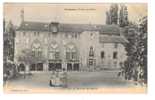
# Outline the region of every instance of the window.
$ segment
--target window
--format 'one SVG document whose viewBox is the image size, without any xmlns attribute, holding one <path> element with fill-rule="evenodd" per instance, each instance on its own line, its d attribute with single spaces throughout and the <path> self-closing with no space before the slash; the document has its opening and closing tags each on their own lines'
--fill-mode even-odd
<svg viewBox="0 0 155 100">
<path fill-rule="evenodd" d="M 55 59 L 54 54 L 54 52 L 50 52 L 49 55 L 49 59 Z"/>
<path fill-rule="evenodd" d="M 103 50 L 101 53 L 101 58 L 102 60 L 105 56 L 105 54 Z"/>
<path fill-rule="evenodd" d="M 38 51 L 38 56 L 41 57 L 42 55 L 42 51 Z"/>
<path fill-rule="evenodd" d="M 78 71 L 79 69 L 79 63 L 75 63 L 73 69 L 74 71 Z"/>
<path fill-rule="evenodd" d="M 77 58 L 77 51 L 74 45 L 68 45 L 66 53 L 66 59 L 69 60 L 76 60 Z"/>
<path fill-rule="evenodd" d="M 92 57 L 94 56 L 94 52 L 93 47 L 90 47 L 89 56 Z"/>
<path fill-rule="evenodd" d="M 69 60 L 70 58 L 70 52 L 66 52 L 66 59 Z"/>
<path fill-rule="evenodd" d="M 35 64 L 32 64 L 30 67 L 30 71 L 43 71 L 43 63 L 39 63 Z"/>
<path fill-rule="evenodd" d="M 50 71 L 55 70 L 55 64 L 53 63 L 49 63 L 48 67 L 49 65 L 48 70 Z"/>
<path fill-rule="evenodd" d="M 35 71 L 35 64 L 32 64 L 30 67 L 30 71 Z"/>
<path fill-rule="evenodd" d="M 42 55 L 42 51 L 40 49 L 36 48 L 32 51 L 32 55 L 36 57 L 41 57 Z"/>
<path fill-rule="evenodd" d="M 20 67 L 20 71 L 25 71 L 25 65 L 24 64 L 20 64 L 19 67 Z"/>
<path fill-rule="evenodd" d="M 93 59 L 89 59 L 89 65 L 93 65 L 93 61 L 95 61 Z"/>
<path fill-rule="evenodd" d="M 56 69 L 62 69 L 61 64 L 62 63 L 56 63 Z"/>
<path fill-rule="evenodd" d="M 70 59 L 76 59 L 76 52 L 72 52 L 72 58 Z"/>
<path fill-rule="evenodd" d="M 38 71 L 43 71 L 43 63 L 38 63 L 36 64 L 37 70 Z"/>
<path fill-rule="evenodd" d="M 71 52 L 73 51 L 69 52 L 66 52 L 66 59 L 69 60 L 74 60 L 78 57 L 77 56 L 76 52 Z"/>
<path fill-rule="evenodd" d="M 35 52 L 36 51 L 32 50 L 32 56 L 35 56 Z"/>
<path fill-rule="evenodd" d="M 55 59 L 59 59 L 59 52 L 55 52 Z"/>
<path fill-rule="evenodd" d="M 40 44 L 41 43 L 35 42 L 37 43 L 33 43 L 32 48 L 32 55 L 36 57 L 41 57 L 42 55 L 42 50 Z"/>
<path fill-rule="evenodd" d="M 53 26 L 52 29 L 52 30 L 53 33 L 57 33 L 58 31 L 58 30 L 57 26 Z"/>
<path fill-rule="evenodd" d="M 70 71 L 72 70 L 72 64 L 71 63 L 67 63 L 67 70 Z"/>
<path fill-rule="evenodd" d="M 52 43 L 50 48 L 49 55 L 49 59 L 56 60 L 58 60 L 60 58 L 60 54 L 57 43 Z"/>
<path fill-rule="evenodd" d="M 117 59 L 118 52 L 117 54 L 117 52 L 113 52 L 113 59 Z"/>
<path fill-rule="evenodd" d="M 21 71 L 25 71 L 25 67 L 23 65 L 21 68 Z"/>
<path fill-rule="evenodd" d="M 49 54 L 49 58 L 52 59 L 59 59 L 60 57 L 59 56 L 59 52 L 51 51 Z"/>
</svg>

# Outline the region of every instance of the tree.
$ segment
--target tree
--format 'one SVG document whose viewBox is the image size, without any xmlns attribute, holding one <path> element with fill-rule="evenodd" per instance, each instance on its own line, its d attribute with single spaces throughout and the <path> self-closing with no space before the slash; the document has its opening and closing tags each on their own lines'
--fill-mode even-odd
<svg viewBox="0 0 155 100">
<path fill-rule="evenodd" d="M 137 50 L 138 54 L 139 54 L 137 58 L 139 62 L 139 66 L 141 70 L 141 74 L 140 79 L 145 80 L 143 81 L 147 83 L 147 16 L 146 16 L 141 19 L 140 20 L 139 29 L 139 33 L 140 33 L 138 37 L 139 37 L 138 45 L 138 49 Z"/>
<path fill-rule="evenodd" d="M 12 77 L 16 76 L 17 72 L 16 71 L 16 66 L 17 65 L 13 64 L 14 58 L 14 41 L 15 31 L 14 26 L 10 20 L 9 23 L 8 22 L 7 27 L 5 27 L 6 25 L 5 19 L 4 18 L 3 26 L 4 30 L 2 31 L 4 32 L 3 35 L 3 40 L 4 44 L 3 49 L 4 53 L 3 51 L 3 59 L 4 63 L 3 61 L 4 66 L 3 67 L 4 71 L 3 74 L 10 73 L 12 74 L 8 75 L 9 76 L 12 78 Z"/>
<path fill-rule="evenodd" d="M 10 20 L 9 23 L 7 25 L 6 29 L 6 33 L 4 35 L 4 51 L 7 51 L 8 53 L 6 55 L 9 60 L 13 61 L 14 59 L 14 47 L 15 35 L 15 31 L 14 26 Z"/>
<path fill-rule="evenodd" d="M 111 17 L 109 12 L 107 10 L 106 15 L 106 23 L 107 25 L 111 24 Z"/>
<path fill-rule="evenodd" d="M 124 67 L 125 79 L 129 80 L 133 79 L 136 80 L 135 73 L 136 75 L 135 68 L 136 70 L 136 66 L 135 66 L 137 61 L 136 60 L 134 54 L 135 56 L 137 49 L 137 45 L 136 47 L 137 43 L 137 36 L 138 38 L 136 28 L 131 25 L 131 26 L 126 27 L 125 31 L 127 32 L 126 39 L 127 37 L 128 42 L 129 43 L 125 44 L 125 50 L 126 48 L 128 58 L 127 59 L 124 63 Z"/>
<path fill-rule="evenodd" d="M 111 23 L 109 24 L 118 24 L 118 5 L 116 4 L 112 4 L 110 7 L 110 13 L 109 11 L 111 19 Z"/>
<path fill-rule="evenodd" d="M 134 81 L 140 81 L 140 82 L 141 83 L 147 83 L 147 17 L 143 17 L 145 18 L 142 18 L 140 23 L 139 26 L 139 27 L 136 25 L 126 27 L 125 32 L 127 32 L 127 35 L 125 35 L 127 39 L 130 42 L 126 44 L 125 45 L 126 49 L 128 58 L 127 59 L 124 64 L 123 71 L 122 71 L 125 75 L 125 79 L 129 80 L 133 79 Z M 140 80 L 142 80 L 141 82 Z"/>
<path fill-rule="evenodd" d="M 119 7 L 118 4 L 113 4 L 110 6 L 110 10 L 106 12 L 106 24 L 108 25 L 115 24 L 121 26 L 119 27 L 123 27 L 128 26 L 129 23 L 128 18 L 128 11 L 127 6 L 126 6 L 123 4 L 122 3 Z M 118 17 L 118 13 L 119 11 L 119 15 Z"/>
<path fill-rule="evenodd" d="M 6 25 L 5 27 L 6 23 L 4 18 L 3 20 L 3 32 L 5 32 L 5 29 Z"/>
<path fill-rule="evenodd" d="M 120 27 L 123 27 L 128 26 L 128 11 L 126 6 L 122 4 L 120 9 L 119 18 L 119 23 Z"/>
<path fill-rule="evenodd" d="M 42 55 L 38 55 L 40 56 L 36 55 L 38 56 L 34 55 L 34 52 L 30 49 L 25 49 L 23 50 L 22 51 L 22 52 L 18 58 L 18 62 L 20 62 L 24 63 L 27 67 L 31 65 L 32 64 L 38 63 L 39 61 L 44 62 L 46 61 L 46 58 Z M 26 68 L 24 71 L 24 78 L 26 73 Z"/>
</svg>

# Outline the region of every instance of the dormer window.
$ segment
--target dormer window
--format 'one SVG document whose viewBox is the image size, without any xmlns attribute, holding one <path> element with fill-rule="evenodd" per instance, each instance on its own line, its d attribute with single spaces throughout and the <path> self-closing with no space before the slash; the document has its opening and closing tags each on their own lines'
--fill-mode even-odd
<svg viewBox="0 0 155 100">
<path fill-rule="evenodd" d="M 52 30 L 53 33 L 57 33 L 58 31 L 57 27 L 55 25 L 54 27 L 53 25 Z"/>
<path fill-rule="evenodd" d="M 58 23 L 54 22 L 56 23 L 51 23 L 50 26 L 50 31 L 53 33 L 57 33 L 58 31 Z"/>
</svg>

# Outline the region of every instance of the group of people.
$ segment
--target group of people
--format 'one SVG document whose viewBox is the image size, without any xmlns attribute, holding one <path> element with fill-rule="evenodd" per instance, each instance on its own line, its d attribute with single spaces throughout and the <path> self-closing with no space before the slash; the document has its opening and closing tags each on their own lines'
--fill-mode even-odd
<svg viewBox="0 0 155 100">
<path fill-rule="evenodd" d="M 21 67 L 21 63 L 20 65 L 16 64 L 15 63 L 11 61 L 6 61 L 8 62 L 4 62 L 3 67 L 3 78 L 4 84 L 5 84 L 7 80 L 13 78 L 17 76 L 19 71 L 20 71 Z M 22 63 L 23 67 L 25 67 L 24 64 L 23 65 Z"/>
<path fill-rule="evenodd" d="M 50 82 L 50 86 L 57 87 L 55 86 L 62 87 L 67 87 L 67 71 L 66 73 L 65 69 L 61 69 L 63 70 L 56 70 L 52 72 Z"/>
</svg>

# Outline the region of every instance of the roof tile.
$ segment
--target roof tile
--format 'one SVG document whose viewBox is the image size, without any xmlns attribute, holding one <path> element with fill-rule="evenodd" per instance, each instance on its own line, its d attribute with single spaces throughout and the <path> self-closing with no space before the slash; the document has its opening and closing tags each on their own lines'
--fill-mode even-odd
<svg viewBox="0 0 155 100">
<path fill-rule="evenodd" d="M 95 25 L 87 24 L 71 24 L 59 23 L 58 28 L 60 32 L 79 33 L 80 33 L 84 31 L 98 31 L 102 34 L 107 34 L 120 35 L 120 30 L 118 26 L 116 25 L 97 25 L 93 24 Z M 26 21 L 22 23 L 21 24 L 17 30 L 18 31 L 22 30 L 25 31 L 29 30 L 32 31 L 49 31 L 49 27 L 50 23 L 34 22 Z"/>
</svg>

